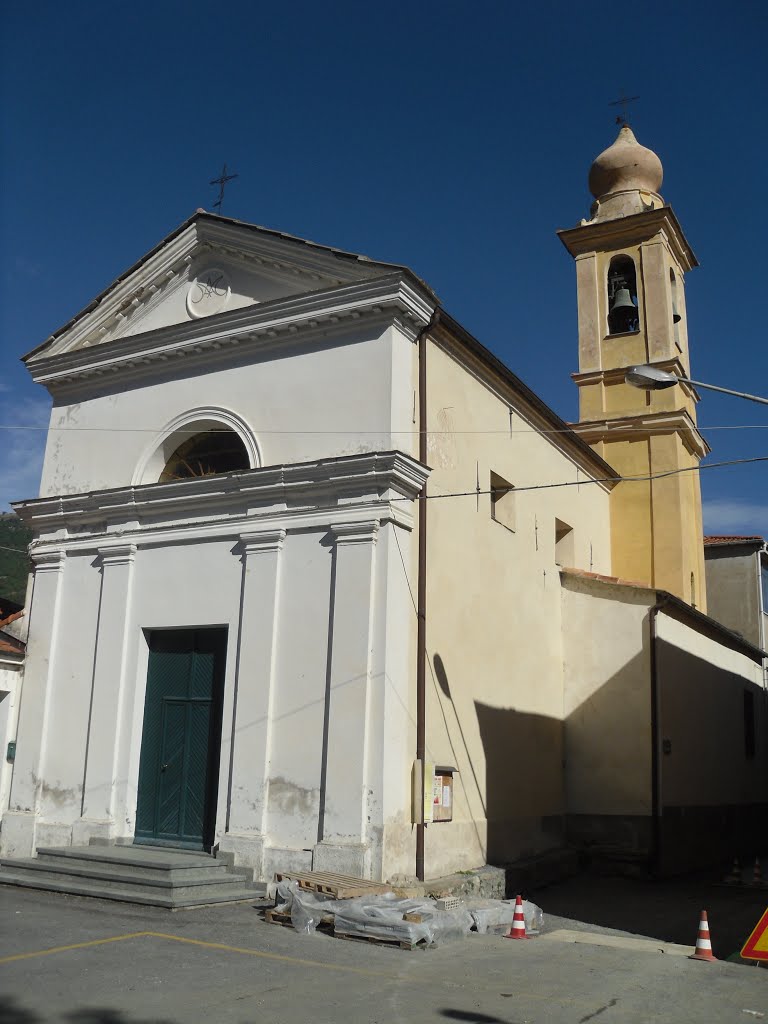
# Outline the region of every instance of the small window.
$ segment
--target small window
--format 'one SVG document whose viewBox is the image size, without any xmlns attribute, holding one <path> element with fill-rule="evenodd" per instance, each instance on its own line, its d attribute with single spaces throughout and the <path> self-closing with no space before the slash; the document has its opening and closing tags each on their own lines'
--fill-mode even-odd
<svg viewBox="0 0 768 1024">
<path fill-rule="evenodd" d="M 768 614 L 768 565 L 763 564 L 761 568 L 761 579 L 762 601 L 762 609 L 765 614 Z"/>
<path fill-rule="evenodd" d="M 559 519 L 555 519 L 555 560 L 558 565 L 562 567 L 573 567 L 574 563 L 574 533 L 572 527 Z"/>
<path fill-rule="evenodd" d="M 696 608 L 696 582 L 695 573 L 691 571 L 690 576 L 691 605 L 694 608 Z"/>
<path fill-rule="evenodd" d="M 516 526 L 514 485 L 495 473 L 491 472 L 490 477 L 490 506 L 492 519 L 500 523 L 507 528 L 514 531 Z"/>
<path fill-rule="evenodd" d="M 753 759 L 755 755 L 755 702 L 753 693 L 745 690 L 744 695 L 744 733 L 745 755 L 746 759 Z"/>
<path fill-rule="evenodd" d="M 639 319 L 635 263 L 630 256 L 620 255 L 612 258 L 609 267 L 607 285 L 608 312 L 609 335 L 635 332 L 639 331 Z"/>
<path fill-rule="evenodd" d="M 195 434 L 182 442 L 170 456 L 160 477 L 160 482 L 170 482 L 175 480 L 214 475 L 241 470 L 248 470 L 250 466 L 246 449 L 244 443 L 235 431 L 228 428 L 222 428 Z"/>
</svg>

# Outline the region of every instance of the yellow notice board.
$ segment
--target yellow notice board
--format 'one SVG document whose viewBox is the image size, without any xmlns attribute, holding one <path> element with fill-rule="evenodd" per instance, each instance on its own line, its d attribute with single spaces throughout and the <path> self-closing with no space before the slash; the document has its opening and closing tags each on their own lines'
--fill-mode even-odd
<svg viewBox="0 0 768 1024">
<path fill-rule="evenodd" d="M 768 909 L 766 909 L 741 951 L 742 958 L 764 961 L 768 961 Z"/>
</svg>

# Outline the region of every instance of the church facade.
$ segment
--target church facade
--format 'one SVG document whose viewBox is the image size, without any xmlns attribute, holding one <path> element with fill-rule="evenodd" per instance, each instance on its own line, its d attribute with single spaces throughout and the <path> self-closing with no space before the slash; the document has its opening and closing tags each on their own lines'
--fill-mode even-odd
<svg viewBox="0 0 768 1024">
<path fill-rule="evenodd" d="M 26 359 L 30 372 L 54 399 L 39 497 L 13 506 L 34 534 L 29 638 L 10 795 L 0 828 L 4 856 L 30 856 L 38 846 L 120 841 L 226 851 L 267 879 L 277 869 L 329 870 L 377 878 L 441 873 L 539 855 L 569 842 L 625 845 L 639 858 L 649 857 L 663 813 L 657 648 L 649 644 L 651 621 L 668 616 L 667 642 L 717 667 L 708 729 L 759 680 L 761 653 L 702 615 L 702 593 L 700 499 L 689 481 L 661 491 L 626 480 L 649 461 L 650 475 L 689 464 L 706 450 L 695 426 L 695 395 L 650 411 L 622 382 L 627 360 L 687 369 L 687 343 L 678 326 L 683 273 L 695 263 L 670 210 L 649 182 L 621 179 L 605 167 L 595 218 L 560 236 L 578 261 L 582 422 L 571 429 L 441 307 L 431 288 L 409 271 L 199 210 Z M 738 714 L 731 776 L 716 805 L 760 806 L 766 756 L 764 708 L 758 693 L 757 745 L 744 763 Z M 686 752 L 679 806 L 709 806 Z M 621 666 L 629 666 L 611 700 L 598 700 Z M 603 649 L 583 643 L 610 619 Z M 628 598 L 623 577 L 642 589 Z"/>
</svg>

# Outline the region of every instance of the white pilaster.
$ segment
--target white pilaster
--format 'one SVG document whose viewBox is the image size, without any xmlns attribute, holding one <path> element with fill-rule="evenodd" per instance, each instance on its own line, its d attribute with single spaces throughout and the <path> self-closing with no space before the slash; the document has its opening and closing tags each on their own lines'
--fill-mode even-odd
<svg viewBox="0 0 768 1024">
<path fill-rule="evenodd" d="M 73 827 L 73 841 L 87 843 L 92 836 L 108 838 L 114 835 L 117 763 L 120 724 L 123 718 L 127 646 L 136 545 L 130 543 L 105 546 L 98 549 L 102 570 L 97 648 L 95 655 L 82 813 L 81 819 Z"/>
<path fill-rule="evenodd" d="M 5 856 L 31 856 L 34 852 L 41 794 L 44 778 L 46 750 L 49 727 L 51 693 L 55 684 L 57 639 L 61 605 L 61 594 L 65 562 L 65 552 L 58 550 L 30 554 L 35 565 L 33 597 L 29 623 L 35 627 L 30 632 L 22 694 L 16 754 L 11 789 L 9 810 L 3 817 L 0 839 L 0 851 Z"/>
<path fill-rule="evenodd" d="M 322 829 L 322 841 L 315 847 L 313 865 L 318 870 L 333 870 L 365 875 L 370 871 L 366 826 L 367 753 L 374 567 L 375 548 L 379 526 L 377 521 L 335 525 L 330 528 L 335 537 L 333 609 L 333 629 L 329 676 Z"/>
<path fill-rule="evenodd" d="M 270 756 L 271 724 L 281 556 L 286 530 L 278 530 L 243 533 L 240 537 L 243 566 L 242 601 L 238 640 L 236 684 L 233 696 L 227 831 L 220 839 L 220 849 L 236 854 L 237 862 L 253 867 L 260 873 L 266 827 L 266 809 L 265 792 Z M 225 774 L 226 739 L 222 746 L 222 778 Z"/>
</svg>

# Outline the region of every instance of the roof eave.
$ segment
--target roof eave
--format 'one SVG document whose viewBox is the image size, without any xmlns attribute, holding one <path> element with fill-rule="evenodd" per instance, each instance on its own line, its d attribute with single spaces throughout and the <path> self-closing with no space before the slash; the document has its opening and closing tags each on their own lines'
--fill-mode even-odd
<svg viewBox="0 0 768 1024">
<path fill-rule="evenodd" d="M 595 469 L 603 482 L 612 487 L 619 481 L 619 475 L 615 469 L 598 454 L 526 384 L 500 359 L 487 348 L 460 323 L 439 306 L 433 326 L 441 324 L 476 356 L 499 376 L 528 404 L 547 422 L 557 431 L 557 436 L 576 452 Z"/>
</svg>

